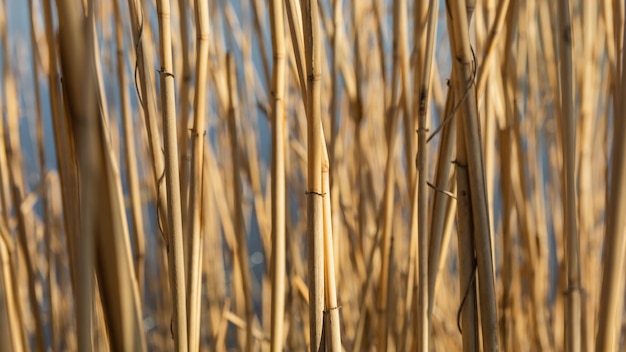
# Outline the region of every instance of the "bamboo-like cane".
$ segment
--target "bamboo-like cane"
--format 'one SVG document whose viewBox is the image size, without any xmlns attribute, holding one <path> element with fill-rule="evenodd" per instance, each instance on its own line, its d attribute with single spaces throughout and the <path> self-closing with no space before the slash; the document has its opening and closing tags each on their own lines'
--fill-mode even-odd
<svg viewBox="0 0 626 352">
<path fill-rule="evenodd" d="M 178 153 L 174 80 L 173 71 L 170 14 L 170 0 L 158 0 L 157 7 L 160 38 L 159 52 L 161 67 L 159 71 L 161 87 L 161 99 L 163 119 L 165 159 L 166 187 L 167 191 L 169 237 L 168 242 L 168 256 L 171 291 L 174 305 L 173 318 L 173 327 L 175 346 L 176 351 L 188 351 L 188 345 L 186 291 L 184 265 L 184 257 L 181 202 L 179 172 L 179 157 Z"/>
<path fill-rule="evenodd" d="M 333 230 L 330 188 L 330 167 L 328 153 L 323 137 L 321 141 L 323 147 L 322 172 L 322 186 L 323 194 L 325 194 L 323 206 L 324 240 L 324 267 L 325 311 L 324 320 L 326 342 L 326 349 L 332 352 L 341 352 L 342 350 L 339 312 L 335 274 L 335 261 L 333 245 Z M 322 129 L 322 135 L 324 134 Z"/>
<path fill-rule="evenodd" d="M 429 260 L 431 256 L 436 256 L 437 260 L 432 263 L 438 263 L 439 247 L 429 254 L 428 217 L 428 191 L 427 180 L 429 176 L 427 135 L 428 129 L 427 123 L 428 109 L 430 98 L 432 71 L 437 20 L 436 13 L 439 2 L 435 0 L 429 2 L 427 41 L 424 64 L 422 68 L 416 66 L 415 70 L 423 69 L 420 82 L 414 82 L 419 88 L 418 129 L 417 128 L 418 144 L 417 166 L 419 174 L 416 186 L 418 190 L 417 208 L 418 238 L 418 249 L 419 297 L 419 323 L 414 322 L 420 326 L 418 337 L 418 351 L 429 351 L 430 326 L 432 311 L 431 304 L 434 287 L 434 280 L 430 281 L 429 272 Z"/>
<path fill-rule="evenodd" d="M 254 344 L 253 333 L 254 312 L 252 304 L 251 281 L 248 260 L 248 251 L 246 233 L 243 210 L 239 155 L 239 149 L 237 136 L 238 114 L 238 106 L 239 102 L 237 90 L 237 80 L 235 68 L 235 63 L 232 54 L 227 54 L 227 69 L 229 93 L 229 110 L 228 123 L 229 135 L 233 164 L 233 173 L 234 177 L 233 186 L 234 191 L 236 252 L 236 259 L 238 263 L 243 290 L 242 294 L 244 298 L 244 307 L 238 307 L 244 309 L 246 335 L 245 333 L 244 345 L 239 347 L 244 351 L 249 352 L 253 351 Z"/>
<path fill-rule="evenodd" d="M 321 77 L 322 73 L 321 48 L 321 37 L 319 27 L 319 15 L 318 4 L 316 0 L 306 0 L 304 4 L 302 15 L 307 79 L 306 100 L 307 130 L 307 214 L 308 269 L 309 281 L 309 298 L 310 352 L 318 352 L 322 347 L 322 337 L 324 298 L 323 206 L 322 173 L 321 118 Z"/>
<path fill-rule="evenodd" d="M 469 174 L 469 184 L 471 192 L 471 206 L 474 234 L 474 241 L 477 263 L 477 273 L 480 284 L 479 289 L 482 333 L 483 337 L 483 348 L 487 351 L 496 351 L 498 347 L 496 307 L 495 289 L 489 216 L 483 156 L 481 145 L 480 132 L 473 70 L 475 65 L 469 41 L 467 6 L 465 0 L 446 4 L 449 14 L 448 21 L 448 30 L 455 39 L 450 42 L 452 55 L 456 61 L 453 74 L 455 78 L 452 82 L 455 90 L 455 94 L 460 97 L 462 125 L 463 129 L 459 133 L 464 133 L 467 155 L 467 166 Z"/>
<path fill-rule="evenodd" d="M 615 351 L 619 350 L 619 340 L 624 300 L 624 261 L 626 250 L 626 237 L 623 232 L 626 221 L 626 181 L 624 177 L 626 173 L 626 139 L 622 134 L 626 127 L 624 116 L 626 109 L 626 103 L 624 97 L 626 93 L 626 76 L 624 68 L 626 64 L 626 56 L 622 52 L 621 61 L 618 53 L 616 60 L 616 72 L 622 75 L 616 77 L 616 81 L 613 86 L 613 107 L 614 111 L 613 126 L 614 133 L 611 159 L 610 190 L 607 203 L 606 230 L 604 249 L 605 256 L 603 266 L 603 274 L 598 317 L 598 327 L 595 346 L 597 351 L 604 352 Z M 615 10 L 620 7 L 616 0 L 613 5 Z M 616 27 L 616 42 L 620 34 Z M 624 39 L 626 42 L 626 26 L 624 32 Z M 619 12 L 615 11 L 614 16 L 618 16 Z"/>
<path fill-rule="evenodd" d="M 271 0 L 270 23 L 272 38 L 273 55 L 272 92 L 272 168 L 271 172 L 272 176 L 271 198 L 272 206 L 272 227 L 271 276 L 272 284 L 270 350 L 274 352 L 282 351 L 284 335 L 283 327 L 284 323 L 286 266 L 285 213 L 285 78 L 285 38 L 282 0 Z"/>
<path fill-rule="evenodd" d="M 569 0 L 560 0 L 559 5 L 559 35 L 557 41 L 559 48 L 560 76 L 561 118 L 562 138 L 564 194 L 563 200 L 564 214 L 564 226 L 566 266 L 567 281 L 565 346 L 566 350 L 576 352 L 581 350 L 581 281 L 579 237 L 577 226 L 576 167 L 576 122 L 574 106 L 575 95 L 574 90 L 573 52 L 572 43 L 573 34 L 571 28 Z"/>
<path fill-rule="evenodd" d="M 203 183 L 204 147 L 206 131 L 205 125 L 206 117 L 206 92 L 208 71 L 209 41 L 209 10 L 207 1 L 196 1 L 195 8 L 197 46 L 196 67 L 196 87 L 194 95 L 194 118 L 191 139 L 191 158 L 189 188 L 189 199 L 187 215 L 187 238 L 190 242 L 188 281 L 189 351 L 198 351 L 200 346 L 201 304 L 201 292 L 202 270 L 201 266 L 203 254 L 202 193 Z M 184 144 L 181 148 L 187 148 Z M 185 119 L 185 115 L 180 118 Z"/>
</svg>

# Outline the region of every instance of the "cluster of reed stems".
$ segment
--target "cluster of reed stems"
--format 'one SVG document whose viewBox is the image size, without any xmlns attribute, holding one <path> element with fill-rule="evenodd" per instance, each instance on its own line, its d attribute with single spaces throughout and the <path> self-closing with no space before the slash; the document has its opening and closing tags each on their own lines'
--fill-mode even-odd
<svg viewBox="0 0 626 352">
<path fill-rule="evenodd" d="M 177 0 L 68 0 L 0 0 L 0 332 L 0 350 L 229 351 L 396 351 L 617 351 L 625 349 L 624 318 L 626 233 L 626 102 L 624 3 L 617 0 L 587 1 L 488 0 L 428 1 L 374 0 Z"/>
</svg>

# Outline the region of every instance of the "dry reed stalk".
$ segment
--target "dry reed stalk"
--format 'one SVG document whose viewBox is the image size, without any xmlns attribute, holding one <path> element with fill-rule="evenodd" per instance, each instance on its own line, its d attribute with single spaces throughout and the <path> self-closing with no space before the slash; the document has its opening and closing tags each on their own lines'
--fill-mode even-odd
<svg viewBox="0 0 626 352">
<path fill-rule="evenodd" d="M 227 72 L 229 92 L 229 107 L 228 126 L 233 168 L 233 180 L 235 223 L 236 250 L 235 259 L 236 263 L 239 268 L 243 299 L 244 306 L 236 308 L 239 310 L 243 309 L 246 333 L 243 344 L 240 348 L 247 352 L 251 352 L 254 347 L 253 325 L 254 319 L 254 312 L 252 304 L 251 281 L 248 260 L 248 253 L 245 222 L 242 206 L 243 206 L 239 156 L 239 149 L 237 136 L 238 116 L 238 107 L 239 103 L 235 63 L 232 54 L 227 54 Z"/>
<path fill-rule="evenodd" d="M 427 162 L 428 158 L 427 132 L 429 131 L 427 124 L 428 110 L 430 99 L 433 59 L 435 48 L 435 40 L 437 21 L 436 11 L 439 1 L 430 1 L 427 20 L 428 28 L 426 36 L 427 40 L 424 57 L 423 67 L 416 67 L 415 70 L 423 69 L 420 82 L 415 82 L 415 85 L 419 85 L 417 96 L 419 97 L 418 118 L 418 151 L 416 163 L 419 175 L 417 181 L 417 193 L 418 253 L 419 300 L 418 309 L 419 323 L 414 322 L 420 326 L 418 336 L 418 351 L 429 351 L 430 326 L 432 319 L 432 296 L 434 292 L 434 280 L 431 281 L 429 273 L 430 257 L 435 256 L 437 260 L 432 263 L 438 263 L 440 247 L 429 253 L 430 249 L 428 231 L 428 191 L 427 180 L 429 176 L 429 170 Z M 449 159 L 449 155 L 444 154 L 444 158 Z M 446 178 L 448 172 L 444 171 Z"/>
<path fill-rule="evenodd" d="M 330 177 L 330 170 L 328 152 L 323 138 L 321 142 L 323 147 L 322 160 L 322 189 L 324 196 L 323 210 L 324 242 L 324 284 L 325 298 L 324 323 L 326 348 L 332 352 L 342 352 L 339 310 L 337 299 L 337 293 L 335 269 L 335 258 L 333 246 L 333 228 L 332 217 Z"/>
<path fill-rule="evenodd" d="M 65 46 L 61 46 L 60 51 L 61 65 L 65 83 L 64 90 L 69 101 L 67 109 L 73 133 L 77 133 L 74 147 L 77 151 L 78 174 L 79 202 L 84 206 L 93 204 L 96 198 L 95 191 L 91 183 L 97 175 L 95 163 L 101 160 L 94 145 L 98 137 L 95 126 L 96 106 L 93 75 L 93 62 L 91 37 L 85 35 L 85 23 L 81 12 L 83 4 L 75 3 L 57 3 L 57 7 L 59 19 L 59 34 L 64 40 Z M 80 235 L 74 238 L 67 239 L 69 243 L 76 243 L 78 251 L 75 258 L 75 262 L 77 266 L 76 312 L 78 348 L 82 350 L 91 350 L 93 346 L 93 297 L 94 285 L 93 274 L 95 270 L 95 237 L 96 221 L 94 217 L 94 213 L 87 210 L 76 217 L 80 219 Z M 86 64 L 88 72 L 81 88 L 77 75 L 69 68 L 72 60 Z M 83 89 L 86 98 L 78 100 L 79 89 Z"/>
<path fill-rule="evenodd" d="M 405 149 L 404 154 L 406 166 L 406 182 L 408 186 L 408 199 L 411 199 L 411 190 L 416 186 L 414 181 L 418 165 L 415 161 L 415 156 L 417 152 L 417 144 L 414 137 L 416 123 L 419 118 L 416 119 L 413 108 L 414 98 L 416 94 L 411 86 L 411 71 L 410 73 L 411 53 L 409 48 L 408 23 L 408 11 L 406 1 L 397 1 L 396 10 L 398 14 L 394 13 L 394 26 L 397 30 L 394 34 L 394 41 L 397 41 L 400 70 L 400 83 L 402 88 L 403 94 L 402 102 L 405 113 L 403 115 L 403 126 L 405 142 L 404 145 Z M 414 82 L 413 87 L 419 83 Z"/>
<path fill-rule="evenodd" d="M 580 241 L 577 226 L 577 215 L 576 178 L 575 174 L 576 162 L 576 120 L 574 102 L 575 96 L 573 64 L 572 33 L 568 0 L 560 0 L 559 5 L 559 25 L 560 33 L 557 40 L 559 51 L 561 114 L 560 123 L 563 139 L 562 138 L 564 194 L 563 200 L 564 214 L 564 228 L 566 259 L 566 273 L 567 277 L 566 298 L 567 302 L 565 318 L 566 323 L 565 348 L 569 351 L 581 351 L 581 305 L 582 295 L 580 261 Z"/>
<path fill-rule="evenodd" d="M 204 144 L 206 136 L 206 129 L 205 125 L 207 108 L 206 93 L 208 70 L 209 40 L 209 13 L 208 4 L 203 1 L 195 1 L 195 9 L 197 46 L 196 69 L 196 88 L 194 94 L 194 118 L 191 139 L 191 161 L 189 179 L 189 200 L 187 213 L 187 238 L 190 243 L 189 247 L 188 290 L 188 307 L 189 351 L 198 351 L 200 347 L 201 302 L 202 286 L 201 266 L 203 254 L 202 192 L 204 179 Z M 186 144 L 182 144 L 182 148 L 186 149 Z M 181 119 L 186 120 L 184 114 Z M 181 9 L 185 8 L 181 4 Z"/>
<path fill-rule="evenodd" d="M 330 111 L 329 115 L 331 128 L 330 127 L 329 163 L 333 166 L 330 177 L 330 191 L 332 195 L 331 202 L 331 216 L 337 219 L 341 216 L 340 209 L 340 195 L 338 178 L 339 178 L 338 158 L 344 156 L 344 148 L 340 144 L 337 148 L 341 126 L 340 125 L 346 126 L 345 119 L 340 119 L 340 108 L 342 100 L 342 90 L 340 87 L 340 73 L 345 61 L 343 50 L 346 46 L 345 41 L 345 34 L 343 28 L 343 2 L 338 0 L 333 0 L 332 4 L 333 8 L 333 20 L 332 51 L 333 55 L 332 60 L 331 72 L 332 81 L 330 103 L 329 107 Z M 334 233 L 333 240 L 335 272 L 340 276 L 341 269 L 340 251 L 347 246 L 347 237 L 343 235 L 346 232 L 342 221 L 335 221 L 332 228 Z M 342 136 L 345 132 L 346 131 L 342 131 Z"/>
<path fill-rule="evenodd" d="M 445 124 L 442 129 L 437 162 L 434 185 L 436 188 L 433 201 L 430 223 L 430 235 L 428 243 L 428 285 L 429 291 L 428 295 L 429 299 L 428 310 L 429 319 L 432 323 L 432 312 L 435 301 L 436 288 L 438 280 L 438 272 L 442 258 L 441 254 L 444 249 L 443 242 L 444 227 L 447 216 L 448 206 L 451 202 L 449 195 L 443 192 L 449 189 L 450 172 L 456 137 L 457 123 L 456 118 L 453 114 L 453 108 L 454 101 L 452 92 L 450 92 L 447 98 L 442 120 Z M 449 122 L 445 122 L 449 118 Z"/>
<path fill-rule="evenodd" d="M 135 137 L 129 97 L 127 86 L 126 67 L 124 49 L 123 28 L 119 1 L 114 1 L 114 8 L 116 31 L 117 60 L 116 64 L 119 85 L 121 116 L 124 126 L 124 148 L 126 152 L 126 168 L 129 186 L 130 200 L 131 209 L 133 220 L 133 229 L 135 276 L 137 280 L 139 292 L 139 297 L 143 297 L 144 288 L 145 256 L 145 231 L 144 227 L 142 209 L 136 151 L 134 139 Z"/>
<path fill-rule="evenodd" d="M 272 130 L 272 183 L 271 187 L 272 217 L 271 279 L 271 332 L 270 337 L 271 351 L 282 351 L 284 335 L 283 327 L 284 323 L 285 299 L 286 248 L 285 209 L 286 205 L 285 182 L 285 88 L 286 84 L 285 75 L 285 38 L 282 1 L 274 0 L 270 2 L 270 22 L 272 38 L 273 58 L 272 89 L 272 116 L 271 120 Z"/>
<path fill-rule="evenodd" d="M 72 292 L 76 295 L 76 273 L 74 239 L 78 234 L 79 227 L 78 208 L 78 197 L 76 184 L 78 176 L 75 166 L 75 153 L 70 141 L 71 133 L 64 115 L 63 97 L 60 84 L 59 64 L 56 51 L 57 43 L 53 21 L 53 14 L 51 0 L 44 0 L 43 4 L 48 63 L 48 83 L 53 129 L 53 133 L 55 137 L 55 150 L 57 157 L 57 167 L 61 184 L 61 196 L 63 212 L 63 218 L 72 284 Z"/>
<path fill-rule="evenodd" d="M 474 80 L 476 64 L 473 59 L 469 41 L 467 8 L 465 2 L 455 2 L 453 6 L 447 7 L 450 12 L 450 18 L 454 21 L 448 21 L 448 27 L 449 31 L 455 39 L 451 42 L 451 51 L 457 62 L 453 66 L 456 79 L 452 81 L 456 95 L 462 97 L 467 93 L 467 98 L 461 98 L 461 116 L 463 120 L 463 129 L 459 133 L 464 133 L 467 151 L 467 163 L 471 193 L 471 205 L 475 239 L 474 243 L 476 255 L 478 278 L 480 282 L 479 288 L 483 347 L 486 351 L 496 351 L 498 347 L 496 307 L 495 289 L 489 216 L 485 183 L 485 173 L 481 141 Z"/>
<path fill-rule="evenodd" d="M 600 133 L 595 127 L 595 111 L 603 99 L 600 81 L 603 74 L 603 70 L 600 61 L 605 54 L 606 41 L 610 41 L 610 37 L 602 35 L 603 31 L 600 25 L 599 7 L 583 2 L 583 12 L 577 32 L 581 34 L 582 41 L 584 45 L 581 56 L 586 64 L 581 66 L 576 82 L 579 87 L 581 96 L 580 105 L 580 119 L 577 125 L 579 136 L 578 149 L 579 165 L 578 169 L 579 185 L 579 205 L 578 209 L 581 255 L 581 260 L 590 264 L 581 267 L 582 273 L 581 281 L 583 286 L 587 288 L 587 294 L 582 296 L 582 350 L 589 351 L 593 350 L 595 342 L 595 317 L 598 310 L 597 303 L 594 298 L 599 296 L 599 288 L 602 282 L 598 279 L 597 270 L 601 268 L 602 245 L 596 234 L 594 223 L 599 220 L 598 213 L 594 206 L 594 198 L 599 192 L 595 191 L 602 185 L 601 176 L 594 185 L 594 171 L 604 169 L 604 167 L 595 168 L 593 157 L 594 153 L 594 135 Z M 598 148 L 597 153 L 603 152 Z"/>
<path fill-rule="evenodd" d="M 626 122 L 623 117 L 626 108 L 623 97 L 626 91 L 626 76 L 623 71 L 626 64 L 626 55 L 622 54 L 621 59 L 618 50 L 616 50 L 616 74 L 612 92 L 614 113 L 613 124 L 614 135 L 613 140 L 611 162 L 612 166 L 609 189 L 611 190 L 608 196 L 607 207 L 604 250 L 603 274 L 599 302 L 598 324 L 595 349 L 602 352 L 615 351 L 619 349 L 620 325 L 624 302 L 623 294 L 624 286 L 624 253 L 626 253 L 626 238 L 623 233 L 626 217 L 626 185 L 623 176 L 626 172 L 626 155 L 623 151 L 626 147 L 626 140 L 618 133 L 626 128 Z M 616 48 L 620 47 L 618 38 L 621 34 L 626 39 L 626 27 L 624 27 L 624 34 L 614 27 L 616 44 Z M 618 16 L 622 13 L 615 10 L 620 5 L 614 2 L 614 16 Z"/>
<path fill-rule="evenodd" d="M 406 350 L 408 346 L 413 346 L 414 338 L 418 338 L 417 342 L 419 345 L 419 337 L 421 326 L 415 325 L 409 327 L 409 317 L 413 316 L 413 321 L 417 321 L 420 317 L 420 311 L 419 302 L 414 306 L 414 296 L 419 297 L 418 293 L 419 285 L 419 265 L 417 257 L 418 255 L 418 224 L 417 219 L 418 215 L 417 211 L 418 195 L 418 188 L 414 185 L 411 194 L 411 221 L 409 227 L 410 240 L 409 241 L 409 263 L 406 282 L 406 291 L 404 299 L 404 308 L 403 327 L 402 334 L 405 338 L 400 340 L 399 350 Z M 413 328 L 413 334 L 408 334 L 409 328 Z M 413 180 L 412 184 L 417 183 L 417 180 Z"/>
<path fill-rule="evenodd" d="M 452 236 L 456 214 L 457 204 L 456 196 L 448 201 L 445 213 L 445 218 L 442 237 L 440 258 L 437 264 L 439 272 L 447 274 L 445 270 L 448 259 L 448 253 L 450 249 L 450 241 Z M 453 172 L 448 183 L 452 185 L 450 191 L 451 195 L 457 195 L 457 187 L 456 182 L 451 182 L 457 178 L 454 172 Z M 438 288 L 442 282 L 438 274 L 438 279 L 435 280 L 434 295 L 434 299 L 433 304 L 436 304 Z"/>
<path fill-rule="evenodd" d="M 457 129 L 456 162 L 457 196 L 457 234 L 459 262 L 460 298 L 460 309 L 463 346 L 463 352 L 469 352 L 480 351 L 480 347 L 478 306 L 476 290 L 476 259 L 474 251 L 475 245 L 473 210 L 471 200 L 473 191 L 469 182 L 470 178 L 467 165 L 467 153 L 465 143 L 465 136 L 463 132 L 464 120 L 460 118 Z M 448 94 L 459 94 L 452 91 Z"/>
<path fill-rule="evenodd" d="M 304 7 L 302 15 L 307 84 L 306 92 L 307 140 L 307 184 L 306 188 L 307 208 L 307 224 L 308 264 L 310 351 L 316 352 L 323 348 L 322 333 L 324 305 L 324 256 L 323 215 L 322 163 L 321 103 L 320 99 L 321 91 L 322 62 L 321 57 L 321 37 L 319 27 L 319 13 L 317 0 L 308 0 L 303 3 Z"/>
<path fill-rule="evenodd" d="M 183 234 L 179 171 L 179 161 L 176 126 L 175 90 L 174 83 L 172 55 L 170 12 L 170 0 L 158 0 L 157 7 L 160 39 L 159 54 L 161 65 L 159 70 L 161 90 L 161 102 L 162 106 L 165 154 L 165 165 L 168 211 L 169 218 L 168 223 L 168 257 L 171 289 L 174 306 L 173 315 L 173 332 L 176 351 L 188 351 L 188 343 L 187 316 Z"/>
<path fill-rule="evenodd" d="M 180 113 L 178 131 L 178 140 L 180 151 L 180 178 L 182 217 L 184 225 L 188 223 L 187 212 L 189 207 L 188 200 L 190 189 L 188 188 L 190 181 L 190 177 L 189 133 L 190 93 L 192 76 L 191 67 L 191 49 L 189 43 L 188 7 L 190 4 L 190 0 L 177 0 L 178 10 L 179 33 L 180 45 L 180 53 L 182 64 L 182 77 L 179 87 Z M 189 272 L 191 246 L 192 241 L 190 238 L 185 245 L 185 272 Z"/>
<path fill-rule="evenodd" d="M 485 168 L 487 195 L 487 201 L 489 209 L 494 209 L 494 188 L 495 184 L 494 180 L 496 171 L 495 164 L 496 132 L 496 127 L 497 119 L 490 105 L 487 105 L 483 110 L 481 107 L 480 99 L 478 102 L 478 110 L 482 113 L 483 121 L 481 132 L 485 163 Z M 484 23 L 486 19 L 483 10 L 483 6 L 479 5 L 479 11 L 473 11 L 477 14 L 473 23 Z M 482 39 L 483 26 L 479 25 L 474 26 L 476 32 L 477 42 L 482 43 Z M 495 234 L 494 227 L 494 217 L 490 217 L 490 232 Z M 492 253 L 492 260 L 494 263 L 494 267 L 497 267 L 494 250 Z M 495 235 L 491 238 L 492 248 L 495 248 Z M 478 98 L 480 93 L 476 93 Z M 488 69 L 492 68 L 489 65 Z"/>
<path fill-rule="evenodd" d="M 504 258 L 517 258 L 514 244 L 513 229 L 513 217 L 512 182 L 505 182 L 511 179 L 512 153 L 510 149 L 511 127 L 506 127 L 500 131 L 499 139 L 502 144 L 500 151 L 502 185 L 503 207 L 502 251 Z M 515 303 L 520 299 L 514 289 L 515 272 L 518 270 L 516 260 L 502 260 L 502 293 L 501 306 L 500 336 L 503 349 L 508 350 L 513 348 L 515 341 L 515 333 L 512 328 L 514 324 Z"/>
</svg>

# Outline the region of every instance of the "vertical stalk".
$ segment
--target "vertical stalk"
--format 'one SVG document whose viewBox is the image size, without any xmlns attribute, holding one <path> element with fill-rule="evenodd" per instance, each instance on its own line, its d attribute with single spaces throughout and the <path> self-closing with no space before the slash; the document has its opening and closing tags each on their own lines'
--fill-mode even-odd
<svg viewBox="0 0 626 352">
<path fill-rule="evenodd" d="M 285 93 L 285 39 L 282 0 L 270 0 L 270 21 L 273 51 L 272 96 L 272 160 L 271 169 L 272 181 L 271 192 L 272 212 L 271 217 L 272 225 L 271 278 L 272 282 L 271 317 L 271 351 L 283 351 L 283 329 L 285 298 L 285 262 L 286 258 L 285 237 L 285 103 L 284 99 Z"/>
<path fill-rule="evenodd" d="M 117 65 L 121 111 L 124 128 L 124 136 L 123 141 L 126 154 L 126 167 L 128 178 L 131 208 L 133 220 L 133 229 L 135 273 L 139 290 L 139 297 L 143 297 L 144 288 L 145 234 L 142 211 L 142 204 L 140 192 L 140 184 L 137 166 L 137 159 L 135 145 L 135 137 L 129 97 L 127 86 L 127 79 L 125 67 L 124 49 L 123 28 L 119 2 L 121 0 L 114 0 L 114 10 L 116 25 Z"/>
<path fill-rule="evenodd" d="M 333 232 L 330 179 L 330 169 L 328 152 L 323 137 L 322 138 L 323 155 L 322 166 L 322 187 L 324 196 L 323 209 L 324 243 L 324 267 L 325 309 L 324 322 L 325 330 L 326 348 L 332 352 L 342 352 L 340 325 L 339 310 L 337 299 L 337 294 L 335 274 L 335 261 L 333 245 Z M 324 134 L 322 129 L 322 136 Z"/>
<path fill-rule="evenodd" d="M 581 282 L 579 236 L 577 228 L 577 208 L 575 162 L 576 164 L 576 120 L 574 108 L 574 76 L 572 46 L 572 33 L 568 0 L 559 0 L 559 35 L 557 41 L 559 46 L 561 115 L 562 141 L 564 194 L 563 198 L 566 269 L 567 281 L 566 296 L 565 333 L 565 347 L 567 351 L 581 351 Z"/>
<path fill-rule="evenodd" d="M 324 195 L 322 188 L 322 156 L 321 133 L 321 70 L 322 66 L 321 49 L 321 36 L 319 26 L 319 12 L 317 0 L 304 0 L 303 19 L 307 81 L 306 113 L 307 119 L 307 228 L 308 258 L 310 346 L 310 351 L 315 352 L 323 349 L 322 340 L 322 334 L 324 303 L 324 283 L 323 222 L 322 203 Z"/>
<path fill-rule="evenodd" d="M 96 177 L 96 163 L 101 160 L 96 150 L 95 143 L 97 139 L 95 88 L 93 69 L 93 37 L 85 34 L 85 23 L 82 12 L 82 3 L 76 2 L 57 2 L 59 20 L 60 54 L 62 71 L 64 76 L 64 96 L 68 99 L 67 111 L 75 137 L 74 146 L 77 152 L 77 160 L 80 213 L 77 208 L 76 216 L 80 221 L 80 235 L 74 238 L 70 238 L 68 242 L 75 242 L 77 250 L 76 257 L 77 288 L 76 293 L 77 338 L 79 350 L 91 350 L 93 345 L 93 321 L 95 254 L 96 220 L 93 212 L 82 208 L 92 204 L 96 198 L 96 190 L 90 186 L 93 178 Z M 80 62 L 86 64 L 86 74 L 82 83 L 81 92 L 84 96 L 83 100 L 78 98 L 79 87 L 77 73 L 70 70 L 70 64 Z"/>
<path fill-rule="evenodd" d="M 183 223 L 188 223 L 187 212 L 189 206 L 188 199 L 190 190 L 187 186 L 187 182 L 190 182 L 190 164 L 188 142 L 189 142 L 188 119 L 190 107 L 189 98 L 190 83 L 192 78 L 190 58 L 189 38 L 188 9 L 189 0 L 178 0 L 179 23 L 182 66 L 182 78 L 179 89 L 180 109 L 180 116 L 178 129 L 180 152 L 180 179 L 182 215 Z M 185 261 L 185 265 L 189 265 L 189 253 L 185 252 L 186 256 Z M 191 245 L 191 238 L 185 248 L 185 250 L 189 250 Z"/>
<path fill-rule="evenodd" d="M 418 209 L 418 252 L 419 288 L 419 322 L 420 328 L 418 336 L 419 341 L 418 350 L 423 351 L 428 351 L 432 308 L 429 302 L 433 301 L 431 297 L 434 291 L 434 280 L 429 280 L 429 256 L 435 256 L 437 260 L 432 263 L 438 263 L 440 247 L 436 248 L 435 253 L 429 253 L 428 218 L 428 191 L 427 180 L 429 176 L 428 162 L 427 127 L 428 107 L 430 100 L 431 82 L 437 20 L 436 12 L 439 2 L 435 0 L 431 0 L 429 4 L 427 42 L 426 47 L 424 66 L 415 68 L 416 70 L 423 69 L 422 80 L 419 84 L 419 90 L 418 127 L 417 131 L 418 137 L 418 145 L 417 166 L 419 174 L 417 187 L 418 191 L 417 205 Z M 448 177 L 446 173 L 443 177 Z"/>
<path fill-rule="evenodd" d="M 76 295 L 76 270 L 74 240 L 78 233 L 79 221 L 78 215 L 77 172 L 74 166 L 75 156 L 70 140 L 71 135 L 68 130 L 68 124 L 64 116 L 63 97 L 58 69 L 59 64 L 56 50 L 57 46 L 51 0 L 44 0 L 43 3 L 48 62 L 48 84 L 52 119 L 58 170 L 61 184 L 64 226 L 66 233 L 66 243 L 69 260 L 72 285 L 72 292 Z"/>
<path fill-rule="evenodd" d="M 195 8 L 197 48 L 196 63 L 196 87 L 194 95 L 194 118 L 191 139 L 191 158 L 189 188 L 189 199 L 187 215 L 187 237 L 190 243 L 188 281 L 189 347 L 189 351 L 198 351 L 200 346 L 201 302 L 201 293 L 203 244 L 202 199 L 204 160 L 204 147 L 206 131 L 205 125 L 206 115 L 207 86 L 209 49 L 209 11 L 207 2 L 196 0 Z M 181 119 L 186 120 L 184 114 Z M 186 148 L 186 143 L 181 147 Z"/>
<path fill-rule="evenodd" d="M 458 245 L 460 292 L 460 307 L 463 348 L 463 352 L 475 352 L 480 351 L 478 318 L 475 274 L 476 276 L 476 261 L 474 253 L 474 228 L 471 199 L 472 195 L 467 164 L 467 154 L 465 146 L 465 137 L 463 133 L 463 120 L 458 121 L 457 142 L 456 173 L 457 183 Z"/>
<path fill-rule="evenodd" d="M 188 340 L 184 266 L 184 257 L 182 227 L 182 220 L 177 137 L 174 78 L 173 72 L 170 13 L 170 0 L 158 0 L 157 7 L 160 38 L 159 52 L 161 67 L 159 71 L 160 79 L 165 151 L 165 164 L 167 199 L 169 214 L 168 223 L 169 227 L 168 254 L 170 281 L 174 307 L 173 318 L 173 329 L 175 344 L 175 351 L 188 351 Z"/>
<path fill-rule="evenodd" d="M 443 250 L 443 236 L 447 213 L 448 204 L 450 203 L 449 196 L 437 190 L 434 195 L 432 210 L 429 242 L 428 263 L 429 291 L 429 315 L 431 315 L 435 300 L 438 275 L 439 264 L 442 259 L 441 254 Z M 449 186 L 451 162 L 454 151 L 457 127 L 457 118 L 451 115 L 454 103 L 452 95 L 452 91 L 448 94 L 444 111 L 444 120 L 450 118 L 449 122 L 445 124 L 441 130 L 441 135 L 435 177 L 435 185 L 438 190 L 448 190 Z"/>
</svg>

